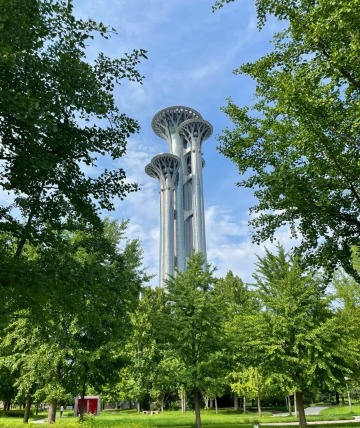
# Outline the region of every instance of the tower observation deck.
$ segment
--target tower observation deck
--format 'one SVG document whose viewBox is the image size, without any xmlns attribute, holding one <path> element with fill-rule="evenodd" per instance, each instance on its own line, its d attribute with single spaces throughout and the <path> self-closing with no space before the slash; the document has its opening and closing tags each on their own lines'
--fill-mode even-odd
<svg viewBox="0 0 360 428">
<path fill-rule="evenodd" d="M 148 175 L 160 181 L 160 261 L 159 265 L 160 285 L 164 285 L 164 281 L 168 275 L 174 275 L 177 271 L 183 272 L 186 268 L 186 261 L 193 251 L 200 252 L 206 257 L 205 221 L 204 214 L 203 183 L 202 170 L 205 164 L 201 151 L 202 143 L 212 135 L 212 127 L 210 123 L 204 120 L 198 112 L 188 107 L 177 106 L 164 109 L 157 113 L 152 120 L 152 130 L 161 138 L 167 141 L 170 153 L 155 156 L 144 170 Z"/>
</svg>

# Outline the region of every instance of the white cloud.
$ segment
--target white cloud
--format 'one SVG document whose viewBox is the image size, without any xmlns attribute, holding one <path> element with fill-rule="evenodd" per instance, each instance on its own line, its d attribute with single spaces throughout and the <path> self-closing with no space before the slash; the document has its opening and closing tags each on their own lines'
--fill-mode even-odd
<svg viewBox="0 0 360 428">
<path fill-rule="evenodd" d="M 252 275 L 255 270 L 256 256 L 262 257 L 265 253 L 265 248 L 276 253 L 276 247 L 277 243 L 282 244 L 287 251 L 298 244 L 299 240 L 292 239 L 289 227 L 284 227 L 276 233 L 276 239 L 272 242 L 269 240 L 261 244 L 254 244 L 251 239 L 251 230 L 247 224 L 250 218 L 247 213 L 243 216 L 243 220 L 239 220 L 231 209 L 222 207 L 211 206 L 206 212 L 206 222 L 207 244 L 208 261 L 216 267 L 217 271 L 216 275 L 219 277 L 225 276 L 229 270 L 243 279 L 243 281 L 248 283 L 252 282 Z"/>
</svg>

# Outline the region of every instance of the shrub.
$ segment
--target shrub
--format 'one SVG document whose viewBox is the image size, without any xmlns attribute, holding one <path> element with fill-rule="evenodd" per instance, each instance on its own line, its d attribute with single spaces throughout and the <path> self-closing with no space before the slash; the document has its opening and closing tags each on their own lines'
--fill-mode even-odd
<svg viewBox="0 0 360 428">
<path fill-rule="evenodd" d="M 24 416 L 25 410 L 23 409 L 12 409 L 10 410 L 6 410 L 1 412 L 1 416 L 19 418 L 23 418 Z M 31 410 L 29 416 L 31 417 L 33 416 L 33 412 Z"/>
</svg>

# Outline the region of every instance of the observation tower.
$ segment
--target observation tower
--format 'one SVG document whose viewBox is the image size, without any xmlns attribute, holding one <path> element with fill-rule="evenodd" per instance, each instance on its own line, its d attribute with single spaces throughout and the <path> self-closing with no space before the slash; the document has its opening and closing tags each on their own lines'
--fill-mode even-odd
<svg viewBox="0 0 360 428">
<path fill-rule="evenodd" d="M 181 272 L 186 269 L 186 261 L 193 251 L 202 252 L 206 260 L 206 248 L 202 169 L 205 165 L 201 151 L 202 143 L 212 135 L 212 127 L 196 110 L 186 107 L 177 106 L 164 109 L 157 113 L 152 120 L 152 128 L 156 135 L 167 141 L 170 153 L 155 156 L 145 168 L 145 172 L 150 176 L 160 181 L 160 261 L 159 265 L 160 285 L 164 286 L 164 281 L 168 275 L 174 275 L 177 270 Z"/>
</svg>

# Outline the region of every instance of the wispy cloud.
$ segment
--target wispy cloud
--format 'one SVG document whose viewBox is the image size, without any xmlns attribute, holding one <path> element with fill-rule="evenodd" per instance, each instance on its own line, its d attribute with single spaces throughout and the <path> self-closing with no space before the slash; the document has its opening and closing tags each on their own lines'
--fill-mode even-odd
<svg viewBox="0 0 360 428">
<path fill-rule="evenodd" d="M 256 256 L 262 257 L 265 253 L 265 248 L 276 253 L 276 246 L 279 242 L 288 251 L 299 243 L 299 239 L 293 239 L 289 227 L 284 227 L 277 232 L 274 242 L 269 240 L 260 245 L 252 242 L 251 237 L 251 230 L 248 225 L 248 221 L 251 218 L 248 212 L 241 216 L 238 212 L 236 217 L 234 212 L 219 206 L 212 206 L 207 209 L 206 214 L 206 226 L 208 245 L 208 259 L 217 269 L 217 276 L 222 277 L 230 270 L 235 274 L 242 278 L 246 283 L 252 283 L 252 275 L 255 270 Z"/>
</svg>

